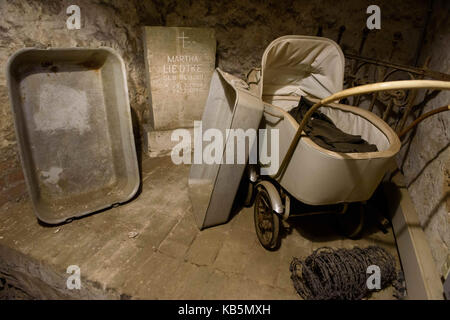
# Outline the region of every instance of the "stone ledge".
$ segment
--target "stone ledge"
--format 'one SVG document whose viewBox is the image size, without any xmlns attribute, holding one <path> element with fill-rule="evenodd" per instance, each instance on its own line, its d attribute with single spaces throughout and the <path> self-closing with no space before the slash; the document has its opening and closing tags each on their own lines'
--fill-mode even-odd
<svg viewBox="0 0 450 320">
<path fill-rule="evenodd" d="M 42 263 L 36 261 L 30 257 L 10 248 L 0 245 L 0 278 L 6 279 L 6 283 L 22 291 L 28 296 L 34 299 L 89 299 L 93 300 L 106 299 L 119 299 L 120 297 L 117 293 L 105 291 L 101 289 L 99 284 L 91 283 L 88 280 L 82 279 L 82 285 L 80 290 L 71 290 L 67 289 L 66 284 L 68 274 L 52 270 L 49 265 Z"/>
<path fill-rule="evenodd" d="M 159 131 L 153 130 L 147 127 L 144 133 L 144 152 L 146 152 L 150 158 L 170 156 L 172 151 L 172 148 L 180 142 L 177 141 L 171 141 L 171 134 L 177 129 L 169 130 L 163 130 Z M 186 128 L 193 138 L 194 133 L 193 128 Z M 191 151 L 191 149 L 188 150 Z"/>
</svg>

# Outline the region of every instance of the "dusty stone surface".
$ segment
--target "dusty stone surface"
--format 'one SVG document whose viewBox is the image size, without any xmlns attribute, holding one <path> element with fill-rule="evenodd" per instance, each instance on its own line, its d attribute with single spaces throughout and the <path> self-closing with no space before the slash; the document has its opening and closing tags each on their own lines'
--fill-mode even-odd
<svg viewBox="0 0 450 320">
<path fill-rule="evenodd" d="M 145 136 L 142 137 L 143 145 L 144 149 L 148 156 L 153 157 L 160 157 L 167 156 L 171 155 L 173 148 L 181 142 L 176 140 L 172 141 L 172 135 L 176 129 L 174 130 L 166 130 L 154 131 L 150 126 L 146 125 L 144 127 L 146 131 L 144 134 Z M 194 128 L 183 128 L 189 131 L 191 137 L 195 136 L 194 135 Z M 191 145 L 187 145 L 186 148 L 188 150 L 192 150 Z"/>
<path fill-rule="evenodd" d="M 374 230 L 369 232 L 360 240 L 354 241 L 341 237 L 332 226 L 330 218 L 325 216 L 298 218 L 288 224 L 280 250 L 273 252 L 266 251 L 258 242 L 254 229 L 253 208 L 245 208 L 238 213 L 226 224 L 200 231 L 196 227 L 187 190 L 188 166 L 176 166 L 167 158 L 143 158 L 142 191 L 132 202 L 59 226 L 40 225 L 34 216 L 29 199 L 5 205 L 0 210 L 0 276 L 35 298 L 112 299 L 299 299 L 290 280 L 289 264 L 293 256 L 304 258 L 316 248 L 323 246 L 351 248 L 356 245 L 363 247 L 373 244 L 381 245 L 398 258 L 392 230 L 387 234 Z M 80 266 L 82 290 L 68 290 L 65 285 L 69 275 L 65 272 L 70 265 Z M 392 299 L 392 288 L 373 295 L 377 299 Z"/>
</svg>

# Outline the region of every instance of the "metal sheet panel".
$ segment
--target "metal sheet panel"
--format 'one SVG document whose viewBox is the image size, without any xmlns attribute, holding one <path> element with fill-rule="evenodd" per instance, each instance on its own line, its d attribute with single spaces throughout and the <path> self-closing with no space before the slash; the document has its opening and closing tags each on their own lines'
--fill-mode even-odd
<svg viewBox="0 0 450 320">
<path fill-rule="evenodd" d="M 228 220 L 232 207 L 245 167 L 249 154 L 250 148 L 246 148 L 244 163 L 238 163 L 237 154 L 238 144 L 231 140 L 232 136 L 227 136 L 227 129 L 241 129 L 245 131 L 251 129 L 257 131 L 262 117 L 263 109 L 262 101 L 258 97 L 247 90 L 247 85 L 240 80 L 216 68 L 212 78 L 209 94 L 202 119 L 202 131 L 205 132 L 209 129 L 218 129 L 222 133 L 224 150 L 222 154 L 220 163 L 194 163 L 191 168 L 189 179 L 189 192 L 197 225 L 201 229 L 224 223 Z M 234 164 L 226 163 L 227 147 L 234 151 Z M 203 150 L 212 142 L 204 141 L 200 144 Z M 254 144 L 258 143 L 255 138 Z M 229 147 L 234 143 L 233 148 Z"/>
</svg>

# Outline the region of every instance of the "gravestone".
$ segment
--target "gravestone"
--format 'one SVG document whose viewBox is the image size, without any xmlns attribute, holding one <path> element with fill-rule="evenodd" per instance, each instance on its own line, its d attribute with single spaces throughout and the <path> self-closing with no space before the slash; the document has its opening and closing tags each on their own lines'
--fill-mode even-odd
<svg viewBox="0 0 450 320">
<path fill-rule="evenodd" d="M 209 86 L 215 65 L 216 42 L 214 29 L 206 28 L 154 27 L 144 27 L 144 41 L 145 59 L 148 76 L 147 82 L 149 87 L 150 99 L 150 109 L 149 124 L 146 128 L 146 146 L 151 156 L 156 156 L 170 154 L 171 147 L 177 142 L 170 142 L 171 131 L 178 128 L 192 128 L 195 120 L 201 120 L 205 104 L 209 91 Z"/>
</svg>

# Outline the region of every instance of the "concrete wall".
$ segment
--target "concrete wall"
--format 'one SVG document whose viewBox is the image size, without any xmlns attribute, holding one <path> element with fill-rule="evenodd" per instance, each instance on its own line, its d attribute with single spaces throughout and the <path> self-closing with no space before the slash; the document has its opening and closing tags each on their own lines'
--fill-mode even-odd
<svg viewBox="0 0 450 320">
<path fill-rule="evenodd" d="M 157 0 L 153 1 L 57 0 L 22 0 L 14 1 L 0 0 L 0 141 L 0 206 L 8 201 L 15 201 L 26 193 L 18 156 L 5 79 L 5 67 L 8 57 L 17 50 L 24 47 L 69 47 L 78 46 L 89 47 L 110 46 L 121 54 L 126 63 L 130 100 L 137 128 L 145 123 L 148 116 L 147 91 L 145 82 L 143 48 L 141 26 L 152 25 L 211 27 L 215 29 L 218 43 L 217 50 L 217 65 L 227 71 L 240 77 L 252 67 L 259 65 L 264 48 L 274 39 L 285 34 L 317 35 L 320 29 L 323 36 L 337 40 L 340 26 L 346 26 L 340 43 L 345 52 L 357 53 L 360 45 L 362 32 L 367 18 L 366 9 L 368 5 L 376 3 L 381 7 L 382 19 L 381 31 L 370 31 L 362 55 L 407 64 L 414 63 L 426 18 L 428 5 L 426 1 L 418 0 L 384 1 L 324 1 L 219 1 Z M 448 221 L 443 198 L 443 183 L 446 160 L 448 165 L 448 148 L 442 151 L 448 140 L 448 115 L 440 115 L 421 125 L 414 140 L 404 168 L 406 177 L 411 184 L 409 189 L 414 199 L 432 246 L 436 261 L 441 265 L 449 243 Z M 436 34 L 431 31 L 427 38 L 426 51 L 433 56 L 432 69 L 448 72 L 448 42 L 443 37 L 448 34 L 448 23 L 445 18 L 434 21 Z M 72 3 L 81 7 L 82 25 L 81 30 L 67 30 L 65 24 L 67 17 L 65 10 Z M 445 102 L 442 94 L 427 109 Z M 447 23 L 447 31 L 438 28 Z"/>
<path fill-rule="evenodd" d="M 423 121 L 417 128 L 408 150 L 404 149 L 402 154 L 399 158 L 410 194 L 419 215 L 419 219 L 427 237 L 440 275 L 444 273 L 443 267 L 450 254 L 450 207 L 449 203 L 450 183 L 450 112 L 444 112 Z M 430 23 L 419 62 L 421 66 L 428 57 L 432 58 L 428 67 L 433 70 L 450 73 L 450 22 L 447 17 L 450 11 L 450 2 L 443 0 L 435 2 Z M 425 106 L 423 113 L 442 106 L 448 105 L 450 101 L 450 91 L 440 93 Z M 442 15 L 445 11 L 447 15 Z"/>
</svg>

